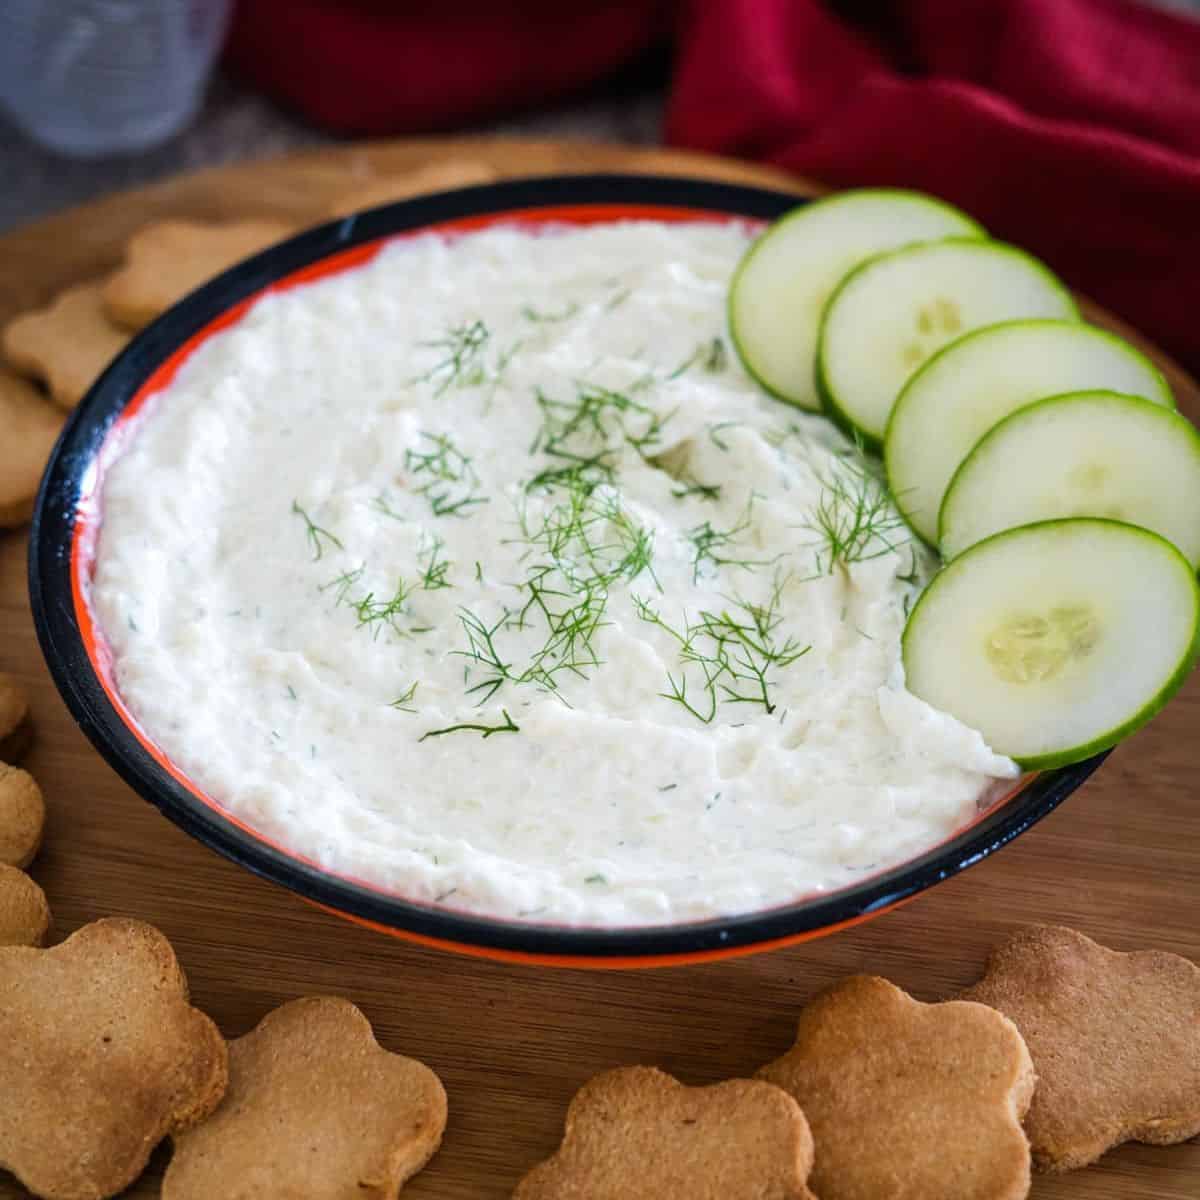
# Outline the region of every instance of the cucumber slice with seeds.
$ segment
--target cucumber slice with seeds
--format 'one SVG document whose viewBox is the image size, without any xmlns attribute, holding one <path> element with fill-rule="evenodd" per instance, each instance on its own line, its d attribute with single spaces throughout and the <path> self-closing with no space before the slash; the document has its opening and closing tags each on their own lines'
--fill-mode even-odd
<svg viewBox="0 0 1200 1200">
<path fill-rule="evenodd" d="M 1001 243 L 952 238 L 906 247 L 876 256 L 855 269 L 843 280 L 825 308 L 818 340 L 816 385 L 832 416 L 874 448 L 880 444 L 895 400 L 909 377 L 935 352 L 975 328 L 1018 318 L 1077 318 L 1077 309 L 1066 287 L 1040 262 L 1023 251 Z"/>
<path fill-rule="evenodd" d="M 1011 757 L 1028 770 L 1076 762 L 1109 747 L 1151 718 L 1180 686 L 1200 655 L 1200 590 L 1189 562 L 1166 540 L 1146 530 L 1115 521 L 1075 518 L 1039 523 L 1000 533 L 972 547 L 937 574 L 911 611 L 903 636 L 903 658 L 908 689 L 929 703 L 979 731 L 994 751 Z"/>
<path fill-rule="evenodd" d="M 1089 391 L 1048 398 L 1019 409 L 988 432 L 961 463 L 951 481 L 941 507 L 938 541 L 943 557 L 950 559 L 994 533 L 1047 519 L 1075 516 L 1107 517 L 1147 528 L 1170 540 L 1195 567 L 1200 564 L 1200 433 L 1180 414 L 1148 400 L 1105 391 Z"/>
<path fill-rule="evenodd" d="M 863 189 L 846 192 L 805 205 L 780 218 L 758 238 L 743 258 L 734 277 L 729 298 L 730 336 L 749 373 L 777 397 L 813 411 L 821 408 L 813 377 L 818 325 L 826 300 L 846 273 L 869 256 L 905 244 L 950 236 L 987 237 L 982 228 L 959 210 L 920 193 L 893 189 Z"/>
<path fill-rule="evenodd" d="M 886 432 L 884 454 L 890 487 L 904 516 L 917 533 L 931 543 L 937 540 L 939 510 L 952 475 L 979 439 L 1001 419 L 1037 399 L 1096 388 L 1141 396 L 1169 408 L 1174 406 L 1169 389 L 1159 370 L 1133 346 L 1110 333 L 1079 322 L 1042 320 L 1006 322 L 969 334 L 934 356 L 909 380 L 896 403 Z"/>
</svg>

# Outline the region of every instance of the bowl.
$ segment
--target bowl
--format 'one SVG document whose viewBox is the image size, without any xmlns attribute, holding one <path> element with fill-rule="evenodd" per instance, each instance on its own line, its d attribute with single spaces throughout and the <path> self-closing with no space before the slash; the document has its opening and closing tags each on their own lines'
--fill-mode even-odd
<svg viewBox="0 0 1200 1200">
<path fill-rule="evenodd" d="M 594 175 L 531 179 L 485 185 L 403 201 L 316 227 L 237 265 L 184 299 L 136 337 L 103 374 L 71 417 L 46 470 L 33 518 L 29 570 L 32 610 L 42 652 L 67 706 L 92 743 L 130 786 L 178 826 L 226 858 L 350 920 L 416 942 L 497 959 L 551 965 L 622 968 L 702 961 L 766 950 L 834 932 L 885 912 L 996 852 L 1051 811 L 1099 766 L 1105 755 L 1024 779 L 981 811 L 973 822 L 921 856 L 835 891 L 805 897 L 771 909 L 690 923 L 623 928 L 562 926 L 498 919 L 423 903 L 326 869 L 257 832 L 196 786 L 149 738 L 126 708 L 114 684 L 111 659 L 85 598 L 100 515 L 98 499 L 106 467 L 118 454 L 144 399 L 167 384 L 182 362 L 207 336 L 236 322 L 259 295 L 363 264 L 389 238 L 417 231 L 465 232 L 501 222 L 535 228 L 552 223 L 585 224 L 628 218 L 770 221 L 802 201 L 784 192 L 674 177 Z"/>
</svg>

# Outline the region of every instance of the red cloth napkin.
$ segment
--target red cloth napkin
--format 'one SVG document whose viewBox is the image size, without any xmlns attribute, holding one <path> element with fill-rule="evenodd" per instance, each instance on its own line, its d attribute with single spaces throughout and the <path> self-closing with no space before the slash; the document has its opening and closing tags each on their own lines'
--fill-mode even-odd
<svg viewBox="0 0 1200 1200">
<path fill-rule="evenodd" d="M 562 96 L 601 77 L 671 31 L 678 53 L 668 108 L 667 135 L 670 143 L 772 161 L 833 185 L 892 184 L 926 189 L 966 208 L 995 234 L 1033 250 L 1066 278 L 1200 370 L 1200 326 L 1192 307 L 1200 302 L 1200 23 L 1126 0 L 915 0 L 837 5 L 870 14 L 872 27 L 858 27 L 821 0 L 699 0 L 676 6 L 660 1 L 459 0 L 453 5 L 354 0 L 249 0 L 238 9 L 227 57 L 239 71 L 323 124 L 349 132 L 407 132 L 439 128 Z"/>
</svg>

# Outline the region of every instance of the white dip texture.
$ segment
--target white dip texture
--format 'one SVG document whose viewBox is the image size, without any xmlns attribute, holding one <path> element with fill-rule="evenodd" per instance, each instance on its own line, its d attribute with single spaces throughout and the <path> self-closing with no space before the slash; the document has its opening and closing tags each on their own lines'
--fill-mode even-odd
<svg viewBox="0 0 1200 1200">
<path fill-rule="evenodd" d="M 830 423 L 771 398 L 744 372 L 726 337 L 725 304 L 732 273 L 752 234 L 736 225 L 642 222 L 532 231 L 500 227 L 450 240 L 430 234 L 391 242 L 367 265 L 260 299 L 237 325 L 206 340 L 157 398 L 106 479 L 91 601 L 114 656 L 117 687 L 144 730 L 203 790 L 246 823 L 325 867 L 422 902 L 526 921 L 611 926 L 673 923 L 759 909 L 845 886 L 928 849 L 971 819 L 993 780 L 1017 775 L 976 733 L 905 692 L 899 653 L 905 612 L 932 569 L 856 449 Z"/>
</svg>

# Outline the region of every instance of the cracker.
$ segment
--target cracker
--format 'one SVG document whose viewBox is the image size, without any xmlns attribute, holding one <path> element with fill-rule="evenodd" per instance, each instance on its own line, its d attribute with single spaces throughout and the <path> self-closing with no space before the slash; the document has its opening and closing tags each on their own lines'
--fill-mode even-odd
<svg viewBox="0 0 1200 1200">
<path fill-rule="evenodd" d="M 23 868 L 31 862 L 41 845 L 45 818 L 44 801 L 40 787 L 29 773 L 0 761 L 0 864 Z"/>
<path fill-rule="evenodd" d="M 802 1010 L 795 1046 L 758 1074 L 786 1090 L 800 1103 L 812 1129 L 817 1154 L 810 1185 L 822 1200 L 1017 1200 L 1027 1194 L 1030 1184 L 1030 1153 L 1020 1125 L 1034 1088 L 1031 1058 L 1015 1026 L 993 1008 L 957 1001 L 925 1005 L 884 979 L 856 975 L 824 991 Z"/>
<path fill-rule="evenodd" d="M 42 889 L 20 869 L 0 864 L 0 946 L 41 946 L 50 925 L 49 907 Z"/>
<path fill-rule="evenodd" d="M 556 1153 L 525 1176 L 514 1191 L 514 1200 L 626 1200 L 630 1197 L 652 1197 L 656 1200 L 813 1200 L 805 1182 L 813 1163 L 813 1141 L 802 1111 L 786 1093 L 761 1081 L 733 1080 L 706 1087 L 686 1087 L 671 1076 L 650 1067 L 630 1067 L 609 1071 L 590 1080 L 574 1097 L 568 1110 L 563 1141 Z"/>
<path fill-rule="evenodd" d="M 293 224 L 280 220 L 263 218 L 217 223 L 204 223 L 187 220 L 165 220 L 148 225 L 133 236 L 127 244 L 124 265 L 110 277 L 103 289 L 103 304 L 108 317 L 128 330 L 140 330 L 182 298 L 233 265 L 296 232 Z"/>
<path fill-rule="evenodd" d="M 1088 1164 L 1119 1143 L 1131 1140 L 1160 1144 L 1181 1142 L 1200 1133 L 1200 968 L 1184 958 L 1160 951 L 1114 952 L 1071 929 L 1037 925 L 1016 932 L 992 953 L 984 978 L 963 996 L 992 1006 L 1007 1015 L 1023 1033 L 1038 1073 L 1038 1083 L 1025 1124 L 1037 1167 L 1061 1172 Z"/>
<path fill-rule="evenodd" d="M 230 1083 L 225 1102 L 208 1122 L 174 1138 L 175 1152 L 163 1181 L 162 1200 L 257 1200 L 261 1197 L 286 1197 L 290 1200 L 381 1200 L 396 1196 L 404 1182 L 425 1165 L 440 1143 L 447 1113 L 445 1093 L 435 1073 L 418 1061 L 385 1051 L 377 1044 L 367 1018 L 350 1002 L 328 996 L 295 1000 L 268 1014 L 253 1032 L 230 1043 Z"/>
<path fill-rule="evenodd" d="M 10 675 L 0 672 L 0 762 L 11 763 L 19 761 L 32 743 L 32 726 L 28 697 L 17 679 Z M 0 845 L 3 837 L 3 801 L 0 799 Z M 0 851 L 0 861 L 4 861 L 2 849 Z"/>
<path fill-rule="evenodd" d="M 27 381 L 0 367 L 0 527 L 13 527 L 23 524 L 31 516 L 35 497 L 45 465 L 65 420 L 63 412 L 50 403 Z"/>
<path fill-rule="evenodd" d="M 492 182 L 498 178 L 499 173 L 487 164 L 478 161 L 458 159 L 432 163 L 402 174 L 386 176 L 361 183 L 338 196 L 326 210 L 330 218 L 346 216 L 359 211 L 425 194 Z"/>
<path fill-rule="evenodd" d="M 47 1200 L 100 1200 L 124 1190 L 142 1171 L 153 1148 L 166 1135 L 204 1118 L 218 1104 L 226 1084 L 226 1046 L 212 1021 L 188 1004 L 186 980 L 167 939 L 153 927 L 128 919 L 103 919 L 81 929 L 60 945 L 44 950 L 21 947 L 0 948 L 0 1166 L 9 1170 L 31 1191 Z"/>
<path fill-rule="evenodd" d="M 48 307 L 17 316 L 4 327 L 2 337 L 4 354 L 13 368 L 22 373 L 45 382 L 55 403 L 65 409 L 74 409 L 99 375 L 129 340 L 129 335 L 110 322 L 101 305 L 101 287 L 93 281 L 63 291 Z"/>
</svg>

